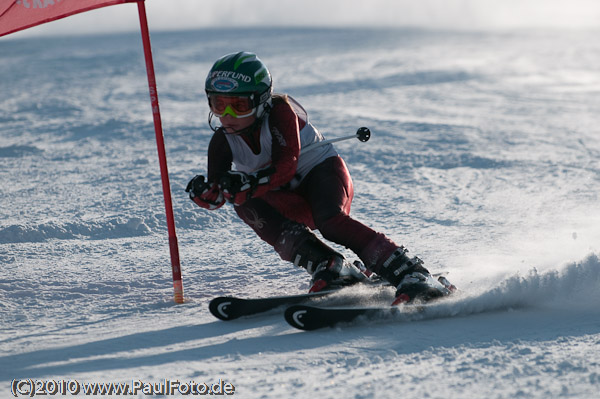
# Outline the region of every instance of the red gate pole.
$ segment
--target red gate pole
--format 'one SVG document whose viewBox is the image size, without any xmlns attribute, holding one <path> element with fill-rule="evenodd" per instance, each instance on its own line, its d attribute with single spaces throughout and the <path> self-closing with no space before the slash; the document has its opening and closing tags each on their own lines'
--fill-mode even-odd
<svg viewBox="0 0 600 399">
<path fill-rule="evenodd" d="M 174 299 L 176 303 L 183 303 L 183 288 L 178 246 L 175 228 L 167 163 L 162 126 L 158 98 L 149 33 L 144 0 L 138 1 L 138 7 L 142 38 L 148 79 L 148 83 L 154 123 L 160 168 L 168 231 L 173 280 L 174 294 Z"/>
</svg>

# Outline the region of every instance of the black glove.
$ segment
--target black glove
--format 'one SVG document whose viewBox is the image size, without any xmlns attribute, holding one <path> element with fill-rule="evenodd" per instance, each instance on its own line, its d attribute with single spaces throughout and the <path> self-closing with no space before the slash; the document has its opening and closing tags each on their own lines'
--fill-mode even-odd
<svg viewBox="0 0 600 399">
<path fill-rule="evenodd" d="M 201 196 L 204 191 L 210 188 L 210 184 L 206 181 L 204 175 L 197 175 L 191 179 L 186 187 L 185 192 L 190 193 L 190 197 Z"/>
<path fill-rule="evenodd" d="M 213 210 L 222 206 L 225 201 L 223 194 L 216 183 L 208 183 L 203 175 L 198 175 L 191 179 L 186 188 L 185 191 L 189 193 L 190 198 L 199 206 L 206 209 Z"/>
<path fill-rule="evenodd" d="M 219 188 L 221 189 L 226 200 L 236 205 L 240 205 L 244 203 L 249 199 L 256 196 L 261 196 L 269 190 L 270 176 L 276 171 L 272 166 L 258 171 L 252 174 L 248 174 L 244 172 L 236 171 L 229 171 L 223 175 L 219 181 Z"/>
</svg>

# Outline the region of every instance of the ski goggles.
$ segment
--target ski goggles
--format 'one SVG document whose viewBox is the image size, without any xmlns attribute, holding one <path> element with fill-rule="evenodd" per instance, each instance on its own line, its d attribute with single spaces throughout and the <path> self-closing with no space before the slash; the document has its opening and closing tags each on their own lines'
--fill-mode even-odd
<svg viewBox="0 0 600 399">
<path fill-rule="evenodd" d="M 209 93 L 208 98 L 209 106 L 214 115 L 220 118 L 229 115 L 233 116 L 235 118 L 245 118 L 254 115 L 256 112 L 256 108 L 253 100 L 253 96 L 231 96 L 219 94 L 215 94 Z"/>
</svg>

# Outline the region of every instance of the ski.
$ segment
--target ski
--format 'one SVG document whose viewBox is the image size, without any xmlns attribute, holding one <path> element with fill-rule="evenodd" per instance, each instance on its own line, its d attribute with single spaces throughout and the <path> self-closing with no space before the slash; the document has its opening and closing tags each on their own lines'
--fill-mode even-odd
<svg viewBox="0 0 600 399">
<path fill-rule="evenodd" d="M 286 305 L 298 304 L 304 302 L 323 297 L 337 291 L 338 290 L 330 290 L 321 292 L 284 296 L 280 296 L 261 298 L 253 298 L 247 299 L 228 296 L 214 298 L 209 304 L 209 311 L 216 317 L 225 321 L 233 320 L 243 316 L 247 316 L 265 312 Z"/>
<path fill-rule="evenodd" d="M 349 283 L 342 278 L 332 282 L 331 288 L 317 292 L 302 294 L 269 297 L 263 298 L 250 298 L 246 299 L 237 297 L 227 296 L 214 298 L 209 304 L 209 309 L 212 314 L 219 319 L 227 321 L 236 319 L 243 316 L 247 316 L 262 313 L 286 305 L 292 305 L 310 301 L 314 299 L 321 298 L 330 294 L 338 291 L 343 288 L 352 286 L 356 284 L 372 286 L 378 286 L 389 284 L 378 276 L 365 273 L 366 269 L 358 260 L 353 263 L 356 273 L 353 277 L 357 280 Z"/>
<path fill-rule="evenodd" d="M 437 274 L 430 277 L 432 281 L 434 276 L 438 277 L 435 284 L 441 285 L 446 293 L 443 297 L 434 298 L 424 303 L 405 303 L 395 306 L 396 305 L 368 307 L 323 307 L 299 304 L 293 305 L 287 308 L 284 314 L 285 320 L 292 326 L 299 329 L 308 331 L 328 327 L 332 327 L 341 323 L 349 323 L 361 319 L 366 321 L 374 319 L 379 320 L 401 315 L 405 316 L 404 320 L 408 320 L 410 315 L 423 312 L 430 304 L 435 303 L 446 298 L 457 291 L 457 288 L 441 275 Z"/>
<path fill-rule="evenodd" d="M 319 299 L 338 291 L 345 287 L 340 286 L 333 289 L 314 293 L 256 298 L 242 298 L 230 296 L 216 297 L 209 302 L 209 310 L 218 319 L 226 321 L 233 320 L 244 316 L 248 316 L 266 312 L 284 306 L 290 306 L 285 313 L 286 320 L 295 327 L 302 329 L 312 329 L 326 327 L 342 322 L 351 321 L 360 316 L 370 316 L 388 313 L 394 313 L 398 311 L 397 306 L 392 306 L 376 308 L 321 308 L 314 306 L 301 306 L 315 299 Z M 379 286 L 388 284 L 382 280 L 377 279 L 359 283 L 374 286 Z M 416 305 L 404 305 L 411 307 L 415 309 Z M 294 309 L 300 312 L 294 314 Z"/>
<path fill-rule="evenodd" d="M 361 318 L 366 320 L 373 319 L 382 319 L 402 312 L 399 307 L 392 306 L 378 307 L 322 307 L 306 305 L 294 305 L 287 308 L 284 314 L 286 321 L 292 326 L 299 329 L 309 331 L 334 326 L 341 323 L 349 323 Z"/>
</svg>

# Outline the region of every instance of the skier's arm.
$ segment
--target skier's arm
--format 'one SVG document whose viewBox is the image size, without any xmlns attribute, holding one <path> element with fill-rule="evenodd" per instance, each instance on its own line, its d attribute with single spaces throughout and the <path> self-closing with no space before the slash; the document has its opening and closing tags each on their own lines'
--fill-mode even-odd
<svg viewBox="0 0 600 399">
<path fill-rule="evenodd" d="M 219 182 L 220 177 L 231 169 L 233 158 L 232 152 L 223 129 L 218 129 L 214 134 L 209 144 L 208 153 L 208 182 Z"/>
<path fill-rule="evenodd" d="M 225 199 L 218 184 L 220 178 L 230 170 L 232 162 L 232 155 L 231 150 L 222 130 L 218 130 L 213 136 L 209 145 L 208 156 L 208 181 L 204 176 L 200 175 L 195 176 L 188 184 L 185 191 L 189 193 L 190 199 L 196 203 L 200 207 L 211 210 L 217 209 L 221 207 L 225 201 Z"/>
<path fill-rule="evenodd" d="M 299 122 L 296 114 L 288 103 L 283 101 L 275 105 L 271 113 L 269 123 L 271 129 L 272 139 L 272 152 L 271 156 L 272 160 L 271 166 L 275 171 L 271 176 L 268 186 L 270 190 L 283 186 L 292 180 L 296 173 L 300 151 L 300 145 Z"/>
</svg>

